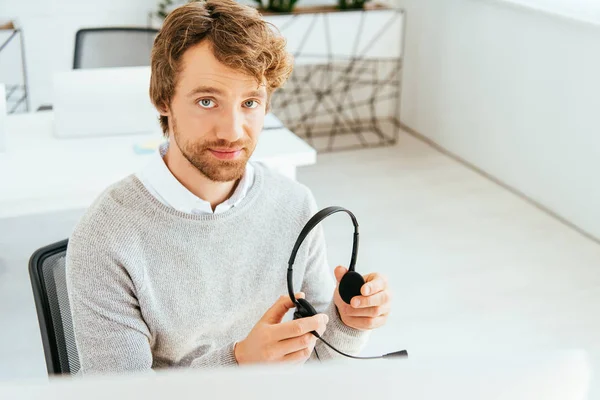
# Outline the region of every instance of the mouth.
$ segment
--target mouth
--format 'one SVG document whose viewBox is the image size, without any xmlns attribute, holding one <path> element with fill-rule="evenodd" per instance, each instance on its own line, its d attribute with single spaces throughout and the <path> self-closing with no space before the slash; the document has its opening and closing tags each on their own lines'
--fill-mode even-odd
<svg viewBox="0 0 600 400">
<path fill-rule="evenodd" d="M 210 153 L 214 156 L 219 159 L 226 160 L 232 160 L 238 158 L 242 153 L 243 149 L 239 148 L 241 149 L 209 149 Z"/>
</svg>

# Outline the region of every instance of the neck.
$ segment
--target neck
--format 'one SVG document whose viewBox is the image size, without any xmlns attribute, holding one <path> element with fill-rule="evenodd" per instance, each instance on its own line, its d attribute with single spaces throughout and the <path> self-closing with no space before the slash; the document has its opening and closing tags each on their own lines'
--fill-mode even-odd
<svg viewBox="0 0 600 400">
<path fill-rule="evenodd" d="M 221 182 L 216 182 L 209 179 L 190 163 L 181 153 L 176 146 L 169 146 L 169 147 L 163 159 L 165 163 L 175 178 L 194 195 L 210 203 L 213 211 L 220 204 L 229 198 L 233 193 L 239 181 Z"/>
</svg>

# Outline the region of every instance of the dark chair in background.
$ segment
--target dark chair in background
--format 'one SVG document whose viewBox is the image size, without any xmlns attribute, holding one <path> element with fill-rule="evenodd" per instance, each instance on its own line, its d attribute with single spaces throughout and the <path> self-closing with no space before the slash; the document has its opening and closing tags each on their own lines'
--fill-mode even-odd
<svg viewBox="0 0 600 400">
<path fill-rule="evenodd" d="M 29 264 L 29 270 L 42 341 L 48 373 L 50 375 L 70 374 L 75 375 L 80 369 L 79 359 L 74 335 L 66 282 L 65 259 L 67 248 L 68 240 L 64 240 L 36 250 L 31 257 Z"/>
<path fill-rule="evenodd" d="M 73 69 L 88 68 L 118 67 L 137 66 L 150 66 L 151 52 L 155 38 L 158 33 L 158 29 L 137 27 L 103 27 L 101 28 L 87 28 L 81 29 L 76 33 L 73 65 Z"/>
<path fill-rule="evenodd" d="M 138 27 L 100 27 L 98 28 L 83 28 L 77 31 L 75 41 L 73 63 L 73 69 L 98 68 L 123 67 L 150 66 L 151 52 L 155 38 L 159 31 L 158 29 Z M 38 111 L 52 110 L 52 105 L 44 104 L 37 108 Z"/>
</svg>

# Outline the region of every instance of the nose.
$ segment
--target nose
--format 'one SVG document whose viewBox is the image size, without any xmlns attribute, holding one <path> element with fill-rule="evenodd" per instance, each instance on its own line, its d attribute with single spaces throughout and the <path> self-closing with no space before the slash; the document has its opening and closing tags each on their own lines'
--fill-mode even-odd
<svg viewBox="0 0 600 400">
<path fill-rule="evenodd" d="M 226 140 L 230 142 L 234 142 L 244 137 L 245 131 L 244 126 L 246 122 L 242 113 L 234 110 L 229 112 L 222 116 L 222 119 L 219 124 L 219 128 L 217 132 L 217 136 L 219 139 Z"/>
</svg>

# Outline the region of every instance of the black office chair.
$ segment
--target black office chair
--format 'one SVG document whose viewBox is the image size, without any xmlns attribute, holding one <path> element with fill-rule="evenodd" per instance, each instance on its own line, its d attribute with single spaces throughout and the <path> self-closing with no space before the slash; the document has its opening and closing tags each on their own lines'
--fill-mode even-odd
<svg viewBox="0 0 600 400">
<path fill-rule="evenodd" d="M 121 67 L 150 66 L 152 46 L 159 30 L 153 28 L 131 27 L 101 27 L 97 28 L 82 28 L 76 32 L 73 63 L 73 69 L 98 68 Z M 36 111 L 52 110 L 53 106 L 49 104 L 43 104 Z"/>
<path fill-rule="evenodd" d="M 68 239 L 37 249 L 30 258 L 29 270 L 43 346 L 48 373 L 50 375 L 76 374 L 80 368 L 78 353 L 73 331 L 73 327 L 66 282 L 65 258 L 67 249 Z"/>
<path fill-rule="evenodd" d="M 81 29 L 76 32 L 73 69 L 88 68 L 121 67 L 134 66 L 149 66 L 154 40 L 159 31 L 153 28 L 131 27 L 103 27 L 99 28 L 87 28 Z"/>
</svg>

